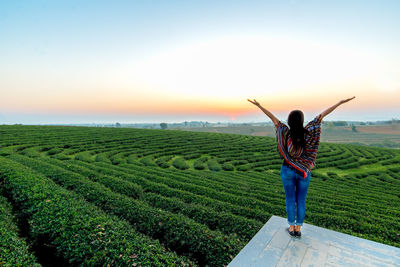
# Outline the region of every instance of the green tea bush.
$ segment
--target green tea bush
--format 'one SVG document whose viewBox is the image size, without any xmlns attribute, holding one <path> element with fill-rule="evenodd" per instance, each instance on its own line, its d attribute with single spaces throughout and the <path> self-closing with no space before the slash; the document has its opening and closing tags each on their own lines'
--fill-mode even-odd
<svg viewBox="0 0 400 267">
<path fill-rule="evenodd" d="M 160 266 L 175 265 L 191 265 L 190 261 L 184 257 L 179 257 L 175 253 L 166 251 L 159 243 L 137 232 L 127 223 L 114 216 L 107 215 L 95 206 L 86 202 L 75 194 L 59 187 L 50 180 L 38 173 L 33 171 L 22 165 L 3 158 L 0 167 L 0 176 L 5 188 L 16 203 L 22 215 L 29 224 L 29 236 L 44 246 L 53 246 L 71 265 L 100 266 L 109 264 L 127 266 L 132 264 Z"/>
<path fill-rule="evenodd" d="M 173 163 L 172 163 L 174 167 L 178 169 L 183 170 L 189 169 L 189 167 L 190 167 L 182 157 L 176 157 L 178 158 L 174 159 Z"/>
<path fill-rule="evenodd" d="M 72 158 L 67 155 L 63 153 L 58 153 L 60 154 L 56 154 L 51 157 L 61 160 L 69 160 Z"/>
<path fill-rule="evenodd" d="M 388 170 L 396 173 L 400 173 L 400 166 L 393 166 L 395 167 L 388 168 Z"/>
<path fill-rule="evenodd" d="M 233 171 L 234 169 L 233 163 L 232 165 L 230 162 L 226 162 L 222 165 L 222 169 L 226 171 Z"/>
<path fill-rule="evenodd" d="M 122 172 L 124 171 L 109 168 L 109 166 L 103 163 L 99 163 L 95 165 L 82 162 L 75 162 L 79 165 L 94 170 L 100 174 L 114 176 L 124 177 L 124 178 L 139 184 L 142 186 L 145 192 L 152 192 L 164 195 L 170 197 L 178 197 L 188 203 L 195 203 L 211 207 L 221 211 L 226 211 L 252 219 L 256 219 L 262 221 L 267 221 L 270 217 L 272 213 L 266 212 L 262 209 L 244 207 L 230 203 L 232 199 L 231 197 L 228 202 L 222 202 L 214 200 L 207 196 L 198 195 L 192 192 L 172 188 L 164 184 L 160 184 L 160 179 L 155 179 L 147 174 L 147 178 L 152 178 L 153 182 L 146 179 L 142 179 L 140 176 L 132 175 L 131 170 L 129 174 Z M 263 204 L 263 208 L 267 207 L 272 211 L 277 211 L 280 209 L 274 209 L 273 206 L 268 204 Z M 236 203 L 241 203 L 243 200 L 234 198 Z M 166 181 L 164 177 L 162 181 Z M 140 172 L 143 173 L 149 174 L 145 172 Z"/>
<path fill-rule="evenodd" d="M 341 164 L 336 167 L 339 169 L 345 170 L 346 169 L 358 168 L 360 165 L 360 163 L 358 162 L 354 162 L 352 163 L 346 164 L 343 165 Z"/>
<path fill-rule="evenodd" d="M 90 153 L 85 151 L 86 152 L 81 152 L 77 154 L 76 153 L 75 159 L 78 160 L 84 161 L 87 162 L 94 162 Z"/>
<path fill-rule="evenodd" d="M 100 162 L 111 163 L 110 159 L 104 154 L 97 154 L 95 158 L 96 163 L 97 162 Z"/>
<path fill-rule="evenodd" d="M 208 157 L 200 157 L 200 158 L 194 161 L 193 166 L 194 168 L 198 170 L 202 170 L 206 169 L 206 167 L 205 163 L 208 159 Z"/>
<path fill-rule="evenodd" d="M 176 213 L 178 212 L 207 225 L 212 229 L 217 229 L 227 234 L 234 232 L 240 236 L 249 239 L 262 227 L 256 221 L 235 215 L 228 211 L 218 212 L 214 210 L 216 204 L 211 201 L 209 207 L 193 203 L 189 204 L 184 202 L 178 198 L 173 196 L 169 197 L 162 196 L 160 190 L 164 189 L 168 190 L 166 186 L 162 187 L 158 186 L 154 183 L 147 182 L 146 188 L 146 192 L 139 196 L 135 191 L 135 186 L 134 182 L 142 182 L 139 178 L 130 179 L 126 175 L 123 180 L 113 176 L 100 174 L 85 167 L 79 165 L 73 164 L 73 161 L 65 162 L 57 162 L 53 160 L 48 160 L 49 163 L 56 164 L 61 167 L 83 175 L 94 181 L 104 184 L 115 192 L 121 193 L 131 197 L 143 199 L 154 207 L 161 208 Z M 177 195 L 182 195 L 187 193 L 176 189 Z M 158 193 L 151 193 L 151 190 Z M 235 212 L 239 209 L 236 207 Z"/>
<path fill-rule="evenodd" d="M 169 162 L 173 156 L 169 155 L 165 156 L 162 156 L 157 159 L 156 162 L 157 165 L 163 168 L 168 168 L 172 165 Z"/>
<path fill-rule="evenodd" d="M 12 154 L 13 152 L 14 154 L 14 149 L 16 149 L 12 146 L 8 146 L 10 147 L 4 147 L 0 148 L 0 156 L 7 156 Z"/>
<path fill-rule="evenodd" d="M 126 157 L 126 162 L 130 164 L 134 164 L 137 163 L 138 159 L 135 155 L 130 155 Z"/>
<path fill-rule="evenodd" d="M 334 178 L 338 177 L 337 173 L 329 171 L 327 173 L 328 176 Z"/>
<path fill-rule="evenodd" d="M 179 251 L 192 254 L 200 264 L 206 264 L 213 266 L 224 264 L 234 255 L 236 255 L 244 245 L 235 234 L 227 236 L 218 231 L 212 231 L 207 227 L 192 220 L 180 214 L 175 214 L 157 209 L 153 208 L 146 203 L 111 191 L 102 185 L 93 182 L 81 175 L 63 170 L 62 168 L 50 165 L 50 164 L 19 156 L 13 156 L 14 159 L 42 173 L 56 182 L 67 188 L 72 189 L 88 201 L 94 203 L 100 207 L 105 211 L 116 215 L 130 222 L 137 230 L 150 236 L 156 237 L 169 247 Z"/>
<path fill-rule="evenodd" d="M 20 152 L 20 153 L 25 155 L 29 157 L 37 157 L 41 156 L 40 152 L 39 152 L 37 147 L 29 147 L 31 148 L 27 148 Z"/>
<path fill-rule="evenodd" d="M 45 147 L 49 150 L 69 145 L 63 152 L 50 156 L 41 151 L 35 159 L 35 165 L 48 163 L 53 167 L 58 166 L 67 173 L 55 168 L 51 174 L 44 166 L 37 170 L 66 188 L 72 190 L 104 210 L 130 222 L 133 229 L 139 226 L 144 233 L 152 233 L 151 237 L 160 240 L 167 248 L 196 260 L 201 254 L 190 250 L 186 240 L 198 238 L 187 234 L 185 238 L 166 244 L 167 237 L 175 238 L 172 231 L 161 231 L 155 223 L 151 225 L 154 230 L 145 227 L 153 213 L 160 212 L 164 214 L 181 214 L 185 220 L 189 218 L 228 239 L 230 233 L 236 233 L 241 240 L 248 241 L 258 225 L 263 225 L 272 215 L 285 216 L 284 203 L 284 194 L 279 175 L 282 162 L 278 153 L 275 139 L 267 137 L 222 134 L 216 133 L 211 134 L 176 131 L 160 131 L 148 129 L 130 129 L 79 127 L 4 126 L 0 127 L 0 149 L 6 147 L 8 158 L 17 161 L 16 154 L 24 154 L 27 149 Z M 400 246 L 400 237 L 395 233 L 400 226 L 399 214 L 394 207 L 400 206 L 399 190 L 400 172 L 395 170 L 400 164 L 396 161 L 400 156 L 399 150 L 350 145 L 330 144 L 322 142 L 318 154 L 316 166 L 313 170 L 307 221 L 316 225 L 391 245 Z M 153 168 L 140 162 L 143 156 L 167 157 L 172 155 L 182 157 L 194 170 L 179 171 L 175 168 L 161 168 L 152 160 Z M 119 154 L 128 162 L 115 165 L 101 161 L 89 162 L 73 159 L 78 152 L 89 152 L 94 160 L 96 155 L 103 154 L 110 158 Z M 225 163 L 239 163 L 233 168 L 248 164 L 253 167 L 247 171 L 228 171 L 208 172 L 207 160 L 201 161 L 206 156 L 214 158 L 223 170 Z M 87 187 L 85 192 L 79 180 L 91 185 L 93 190 L 102 189 L 101 197 L 96 197 Z M 131 206 L 136 205 L 141 212 L 145 202 L 151 207 L 151 213 L 137 213 Z M 174 230 L 192 233 L 191 226 L 174 225 Z M 56 159 L 62 154 L 69 155 L 71 159 L 62 161 Z M 336 166 L 357 167 L 339 171 Z M 124 201 L 128 199 L 132 202 L 117 202 L 117 196 Z M 109 201 L 106 191 L 110 192 L 113 201 Z M 141 199 L 138 193 L 141 187 L 143 194 Z M 128 161 L 129 156 L 137 160 Z M 370 209 L 359 209 L 366 205 Z M 350 165 L 358 162 L 361 166 Z M 166 162 L 173 164 L 173 159 Z"/>
<path fill-rule="evenodd" d="M 396 156 L 396 157 L 381 161 L 380 163 L 384 166 L 394 164 L 400 164 L 400 156 Z"/>
<path fill-rule="evenodd" d="M 15 219 L 11 212 L 12 207 L 7 201 L 7 199 L 0 195 L 0 266 L 42 266 L 37 263 L 36 259 L 32 253 L 30 252 L 27 244 L 24 239 L 21 239 L 18 235 L 18 229 L 15 223 Z"/>
<path fill-rule="evenodd" d="M 251 169 L 253 167 L 252 164 L 246 164 L 242 165 L 239 165 L 235 168 L 239 171 L 247 171 Z"/>
<path fill-rule="evenodd" d="M 235 160 L 233 161 L 232 162 L 232 163 L 234 166 L 241 165 L 249 163 L 247 160 Z"/>
<path fill-rule="evenodd" d="M 219 171 L 223 169 L 221 167 L 215 159 L 211 159 L 207 161 L 207 165 L 209 169 L 209 170 L 214 171 Z"/>
<path fill-rule="evenodd" d="M 111 162 L 113 165 L 117 165 L 121 164 L 126 163 L 126 159 L 122 156 L 124 155 L 118 154 L 115 155 L 110 158 Z"/>
<path fill-rule="evenodd" d="M 207 167 L 206 166 L 202 160 L 195 160 L 193 164 L 193 167 L 198 170 L 203 170 Z"/>
<path fill-rule="evenodd" d="M 140 160 L 141 163 L 146 166 L 152 166 L 157 167 L 158 165 L 153 161 L 153 157 L 151 156 L 144 156 L 146 157 L 142 157 Z"/>
<path fill-rule="evenodd" d="M 63 152 L 63 148 L 54 147 L 56 148 L 51 148 L 51 149 L 47 151 L 47 155 L 49 155 L 49 156 L 57 154 Z"/>
<path fill-rule="evenodd" d="M 39 150 L 41 152 L 46 152 L 52 149 L 52 147 L 48 147 L 44 146 L 45 147 L 40 147 Z"/>
<path fill-rule="evenodd" d="M 201 157 L 201 153 L 191 153 L 183 155 L 184 159 L 188 160 L 197 158 Z"/>
</svg>

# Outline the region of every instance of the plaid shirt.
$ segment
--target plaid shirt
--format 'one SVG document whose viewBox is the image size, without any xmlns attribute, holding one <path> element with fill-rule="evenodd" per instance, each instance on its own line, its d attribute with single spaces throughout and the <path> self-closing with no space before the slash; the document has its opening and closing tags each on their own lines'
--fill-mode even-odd
<svg viewBox="0 0 400 267">
<path fill-rule="evenodd" d="M 276 132 L 278 147 L 280 153 L 286 162 L 293 167 L 303 173 L 304 178 L 306 178 L 311 169 L 315 166 L 316 158 L 320 139 L 321 127 L 321 115 L 318 115 L 304 127 L 308 132 L 305 136 L 305 149 L 296 150 L 292 144 L 289 128 L 283 123 L 279 121 L 278 125 L 276 128 Z"/>
</svg>

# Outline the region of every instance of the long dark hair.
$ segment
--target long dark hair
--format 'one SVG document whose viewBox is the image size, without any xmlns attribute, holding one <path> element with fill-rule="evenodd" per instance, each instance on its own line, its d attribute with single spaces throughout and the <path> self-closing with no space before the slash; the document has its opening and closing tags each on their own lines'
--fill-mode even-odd
<svg viewBox="0 0 400 267">
<path fill-rule="evenodd" d="M 295 148 L 299 148 L 300 147 L 304 149 L 305 147 L 305 141 L 304 134 L 308 132 L 303 126 L 304 118 L 303 112 L 299 110 L 295 110 L 291 111 L 288 117 L 288 123 L 290 130 L 290 134 L 292 141 L 293 144 Z"/>
</svg>

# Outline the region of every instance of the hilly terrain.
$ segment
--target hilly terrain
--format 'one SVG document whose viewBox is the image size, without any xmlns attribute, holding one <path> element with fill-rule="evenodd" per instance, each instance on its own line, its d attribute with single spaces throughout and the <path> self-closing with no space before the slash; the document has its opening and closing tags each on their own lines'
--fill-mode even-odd
<svg viewBox="0 0 400 267">
<path fill-rule="evenodd" d="M 224 266 L 228 264 L 273 215 L 286 217 L 285 196 L 280 176 L 281 160 L 274 137 L 235 134 L 151 129 L 2 125 L 0 131 L 0 264 L 19 265 L 68 266 L 73 265 L 122 266 Z M 307 208 L 305 222 L 326 228 L 394 246 L 400 247 L 400 150 L 345 144 L 336 144 L 321 142 L 316 165 L 313 169 L 307 199 Z"/>
</svg>

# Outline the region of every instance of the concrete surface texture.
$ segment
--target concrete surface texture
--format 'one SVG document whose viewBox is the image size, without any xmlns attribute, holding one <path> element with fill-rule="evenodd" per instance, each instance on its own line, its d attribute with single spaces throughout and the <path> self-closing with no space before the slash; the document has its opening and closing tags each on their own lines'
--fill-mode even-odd
<svg viewBox="0 0 400 267">
<path fill-rule="evenodd" d="M 286 230 L 288 226 L 286 218 L 276 216 L 272 216 L 268 221 L 231 262 L 227 267 L 264 267 L 277 266 L 281 267 L 297 266 L 301 267 L 308 266 L 320 267 L 321 266 L 329 267 L 336 266 L 349 266 L 353 267 L 360 266 L 400 266 L 400 248 L 395 247 L 319 227 L 309 224 L 304 223 L 301 229 L 302 234 L 301 238 L 290 237 Z"/>
</svg>

